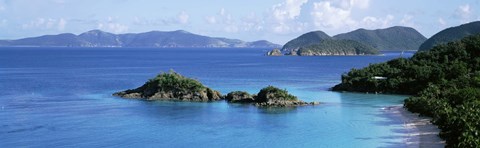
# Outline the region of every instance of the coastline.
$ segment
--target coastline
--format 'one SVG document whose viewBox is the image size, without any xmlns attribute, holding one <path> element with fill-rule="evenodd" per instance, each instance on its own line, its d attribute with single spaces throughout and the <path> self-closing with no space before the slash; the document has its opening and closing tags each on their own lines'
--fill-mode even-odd
<svg viewBox="0 0 480 148">
<path fill-rule="evenodd" d="M 445 147 L 445 141 L 438 136 L 440 129 L 438 129 L 436 125 L 434 125 L 430 122 L 431 118 L 427 117 L 421 117 L 416 113 L 412 113 L 408 111 L 400 105 L 390 106 L 381 109 L 385 112 L 394 116 L 398 116 L 399 120 L 401 120 L 403 128 L 405 129 L 404 134 L 407 136 L 404 136 L 404 144 L 408 147 Z"/>
</svg>

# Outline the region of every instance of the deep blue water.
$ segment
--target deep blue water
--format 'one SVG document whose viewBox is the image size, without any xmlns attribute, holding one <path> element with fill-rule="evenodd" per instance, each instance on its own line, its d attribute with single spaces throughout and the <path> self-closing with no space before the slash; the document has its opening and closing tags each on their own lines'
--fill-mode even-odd
<svg viewBox="0 0 480 148">
<path fill-rule="evenodd" d="M 381 108 L 387 106 L 401 104 L 405 96 L 329 92 L 328 88 L 340 82 L 340 75 L 352 68 L 357 68 L 399 57 L 400 52 L 388 52 L 383 56 L 339 56 L 317 57 L 271 57 L 263 56 L 267 49 L 180 49 L 120 48 L 0 48 L 0 147 L 154 147 L 393 147 L 403 147 L 404 130 L 400 120 L 386 115 Z M 271 85 L 286 89 L 304 101 L 321 101 L 322 105 L 282 109 L 262 109 L 250 105 L 228 104 L 222 101 L 209 103 L 167 102 L 156 101 L 152 102 L 117 98 L 110 95 L 114 92 L 137 87 L 160 72 L 171 70 L 199 80 L 207 86 L 225 93 L 236 90 L 246 90 L 253 94 L 263 87 Z M 409 58 L 413 53 L 409 52 L 402 55 Z"/>
</svg>

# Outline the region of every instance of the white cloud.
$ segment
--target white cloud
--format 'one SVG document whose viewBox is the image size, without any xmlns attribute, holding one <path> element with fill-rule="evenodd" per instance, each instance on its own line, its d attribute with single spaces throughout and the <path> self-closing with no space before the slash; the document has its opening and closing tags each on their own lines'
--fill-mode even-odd
<svg viewBox="0 0 480 148">
<path fill-rule="evenodd" d="M 442 26 L 446 26 L 447 23 L 446 22 L 443 18 L 439 18 L 438 21 L 439 25 Z"/>
<path fill-rule="evenodd" d="M 459 6 L 456 11 L 456 15 L 459 17 L 464 19 L 470 17 L 471 12 L 470 5 L 466 4 L 466 5 Z"/>
<path fill-rule="evenodd" d="M 0 22 L 0 27 L 4 27 L 7 26 L 8 21 L 6 19 L 2 19 Z"/>
<path fill-rule="evenodd" d="M 206 18 L 205 16 L 205 21 L 206 19 L 207 23 L 212 24 L 216 24 L 217 23 L 216 18 L 215 16 L 207 16 Z"/>
<path fill-rule="evenodd" d="M 97 29 L 102 30 L 109 32 L 118 33 L 123 33 L 127 32 L 129 28 L 128 26 L 117 22 L 116 19 L 118 18 L 109 17 L 108 16 L 107 21 L 102 21 L 97 24 Z"/>
<path fill-rule="evenodd" d="M 369 16 L 364 17 L 358 20 L 354 19 L 352 16 L 353 11 L 358 9 L 369 9 L 370 0 L 325 0 L 318 2 L 314 2 L 312 11 L 310 13 L 312 17 L 313 24 L 316 29 L 327 30 L 333 31 L 337 33 L 341 30 L 343 31 L 348 30 L 355 29 L 359 27 L 368 28 L 372 28 L 385 27 L 389 26 L 394 18 L 394 15 L 388 15 L 384 18 Z"/>
<path fill-rule="evenodd" d="M 360 22 L 358 26 L 361 27 L 368 29 L 375 29 L 381 27 L 379 28 L 384 28 L 392 26 L 392 22 L 394 18 L 394 16 L 390 14 L 383 18 L 368 16 L 363 18 L 361 22 Z"/>
<path fill-rule="evenodd" d="M 235 33 L 239 32 L 242 27 L 240 26 L 243 24 L 237 24 L 237 21 L 233 18 L 231 14 L 230 14 L 223 8 L 221 8 L 219 12 L 214 16 L 209 16 L 205 17 L 205 21 L 210 24 L 212 25 L 217 24 L 215 25 L 220 25 L 223 31 L 230 33 Z"/>
<path fill-rule="evenodd" d="M 187 24 L 189 20 L 189 15 L 184 11 L 181 12 L 177 15 L 177 19 L 180 24 Z"/>
<path fill-rule="evenodd" d="M 369 6 L 369 4 L 370 0 L 351 0 L 352 5 L 359 8 L 363 9 L 367 9 Z"/>
<path fill-rule="evenodd" d="M 61 18 L 62 19 L 46 18 L 38 18 L 22 25 L 22 28 L 25 29 L 38 29 L 47 30 L 54 29 L 63 30 L 65 27 L 66 23 L 67 23 L 65 19 Z"/>
<path fill-rule="evenodd" d="M 270 9 L 269 14 L 266 19 L 269 20 L 266 24 L 271 30 L 273 33 L 280 34 L 288 34 L 296 32 L 302 32 L 308 24 L 298 20 L 298 17 L 302 15 L 301 14 L 302 6 L 308 2 L 308 0 L 287 0 L 283 2 L 275 5 Z"/>
<path fill-rule="evenodd" d="M 460 19 L 461 23 L 466 23 L 474 20 L 476 16 L 474 15 L 476 14 L 472 13 L 473 11 L 469 4 L 465 4 L 458 7 L 457 8 L 454 13 L 453 16 L 454 18 L 459 19 Z"/>
<path fill-rule="evenodd" d="M 413 20 L 414 16 L 410 15 L 404 15 L 402 19 L 401 18 L 400 23 L 401 25 L 415 28 L 416 25 Z"/>
<path fill-rule="evenodd" d="M 355 25 L 355 21 L 351 18 L 351 8 L 347 8 L 337 7 L 333 5 L 330 1 L 323 1 L 321 2 L 315 2 L 314 4 L 314 8 L 311 14 L 313 18 L 314 25 L 319 28 L 330 28 L 334 29 L 341 28 L 351 28 L 349 27 Z"/>
<path fill-rule="evenodd" d="M 60 30 L 64 30 L 67 23 L 67 21 L 65 19 L 61 18 L 58 22 L 58 29 Z"/>
<path fill-rule="evenodd" d="M 226 15 L 226 11 L 225 8 L 221 8 L 220 12 L 218 13 L 222 16 L 225 16 Z"/>
<path fill-rule="evenodd" d="M 99 23 L 97 28 L 101 30 L 102 30 L 115 33 L 124 33 L 128 30 L 128 26 L 117 23 Z"/>
<path fill-rule="evenodd" d="M 246 16 L 247 17 L 242 18 L 242 24 L 241 24 L 243 32 L 244 31 L 254 31 L 256 32 L 264 30 L 265 26 L 264 28 L 265 21 L 260 17 L 255 14 L 257 13 L 253 13 L 253 12 Z"/>
<path fill-rule="evenodd" d="M 287 20 L 291 20 L 299 16 L 301 11 L 301 6 L 309 1 L 307 0 L 286 0 L 285 2 L 278 4 L 274 5 L 272 9 L 273 15 L 273 17 L 277 20 L 282 22 Z"/>
</svg>

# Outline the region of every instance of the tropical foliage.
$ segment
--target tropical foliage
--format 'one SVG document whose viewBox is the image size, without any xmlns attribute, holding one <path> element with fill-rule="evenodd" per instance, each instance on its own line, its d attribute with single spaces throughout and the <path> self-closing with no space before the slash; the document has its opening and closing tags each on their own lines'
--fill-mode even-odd
<svg viewBox="0 0 480 148">
<path fill-rule="evenodd" d="M 297 97 L 290 94 L 289 94 L 287 90 L 283 90 L 273 86 L 269 86 L 259 90 L 261 91 L 257 94 L 256 101 L 259 102 L 267 102 L 275 100 L 296 101 L 297 99 L 298 101 Z"/>
<path fill-rule="evenodd" d="M 409 59 L 401 58 L 392 60 L 385 63 L 374 64 L 362 69 L 353 69 L 342 77 L 342 83 L 332 88 L 333 90 L 342 91 L 374 92 L 381 93 L 392 93 L 409 94 L 413 96 L 405 100 L 405 107 L 412 112 L 417 112 L 423 115 L 433 117 L 432 122 L 437 125 L 442 130 L 440 136 L 446 140 L 448 147 L 478 147 L 480 143 L 480 35 L 465 38 L 459 41 L 437 46 L 431 50 L 426 52 L 419 52 Z"/>
<path fill-rule="evenodd" d="M 416 30 L 409 27 L 404 27 L 396 26 L 391 28 L 372 30 L 360 29 L 350 32 L 334 36 L 333 38 L 338 39 L 354 40 L 363 44 L 371 46 L 379 50 L 417 50 L 422 43 L 427 39 Z"/>
<path fill-rule="evenodd" d="M 198 81 L 194 79 L 188 78 L 181 75 L 172 70 L 171 70 L 167 73 L 162 73 L 153 78 L 148 81 L 142 86 L 136 89 L 132 90 L 127 90 L 127 92 L 137 92 L 139 91 L 144 92 L 145 95 L 148 96 L 152 95 L 157 92 L 183 92 L 181 93 L 190 92 L 201 92 L 205 91 L 209 92 L 213 91 L 206 87 Z"/>
<path fill-rule="evenodd" d="M 297 55 L 361 55 L 378 54 L 378 50 L 370 46 L 362 44 L 358 42 L 350 40 L 322 40 L 317 43 L 302 47 L 297 51 Z"/>
</svg>

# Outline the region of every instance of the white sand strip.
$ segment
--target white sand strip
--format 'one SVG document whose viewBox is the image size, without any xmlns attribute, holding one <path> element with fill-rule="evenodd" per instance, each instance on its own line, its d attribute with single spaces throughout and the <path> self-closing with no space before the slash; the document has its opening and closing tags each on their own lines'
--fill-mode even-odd
<svg viewBox="0 0 480 148">
<path fill-rule="evenodd" d="M 425 117 L 419 117 L 419 115 L 415 113 L 412 113 L 403 108 L 403 106 L 390 106 L 389 109 L 394 113 L 398 113 L 401 117 L 404 123 L 404 127 L 408 129 L 408 138 L 404 139 L 408 147 L 426 147 L 428 148 L 445 147 L 445 141 L 441 139 L 438 135 L 440 131 L 437 127 L 430 122 L 431 118 Z"/>
</svg>

